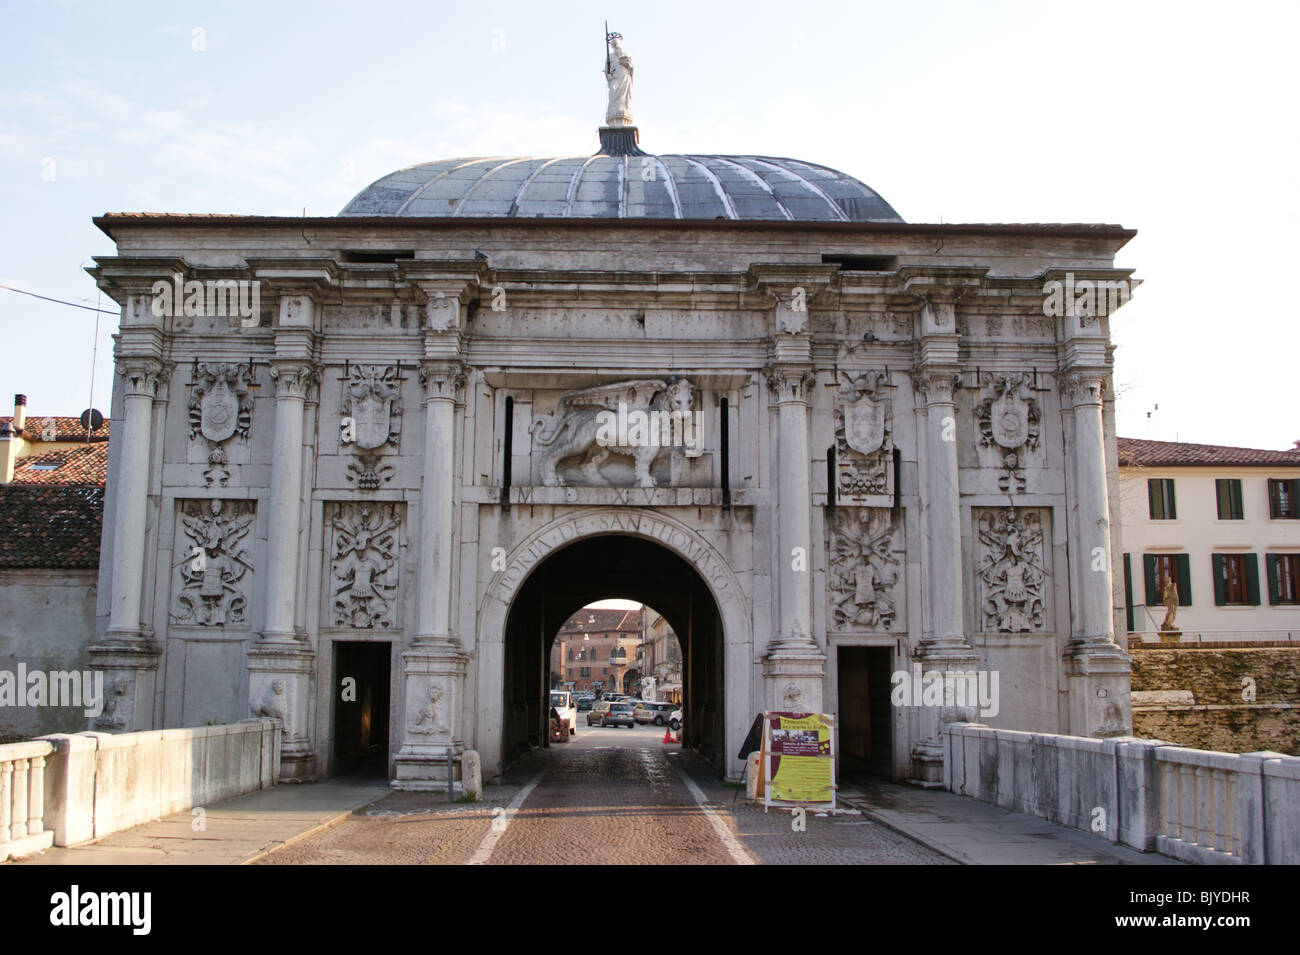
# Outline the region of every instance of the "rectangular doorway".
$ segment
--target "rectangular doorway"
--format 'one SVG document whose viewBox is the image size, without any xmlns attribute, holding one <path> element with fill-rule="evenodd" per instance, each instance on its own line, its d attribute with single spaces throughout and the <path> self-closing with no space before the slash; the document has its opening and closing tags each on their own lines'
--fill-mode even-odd
<svg viewBox="0 0 1300 955">
<path fill-rule="evenodd" d="M 362 771 L 380 776 L 388 775 L 389 715 L 391 643 L 385 642 L 349 642 L 334 642 L 334 684 L 332 689 L 334 714 L 334 775 Z"/>
<path fill-rule="evenodd" d="M 866 775 L 892 777 L 893 709 L 890 702 L 893 650 L 889 647 L 839 647 L 837 655 L 841 777 L 846 779 Z"/>
</svg>

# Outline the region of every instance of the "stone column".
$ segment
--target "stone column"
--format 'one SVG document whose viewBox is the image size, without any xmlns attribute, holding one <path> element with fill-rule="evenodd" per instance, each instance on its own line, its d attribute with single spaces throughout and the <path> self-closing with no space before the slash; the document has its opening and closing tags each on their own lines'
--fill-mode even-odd
<svg viewBox="0 0 1300 955">
<path fill-rule="evenodd" d="M 779 630 L 765 659 L 769 709 L 820 713 L 823 707 L 825 657 L 812 632 L 812 572 L 810 466 L 808 425 L 809 395 L 815 379 L 808 366 L 802 364 L 779 364 L 768 370 L 768 385 L 778 403 L 778 450 L 777 545 L 780 613 Z"/>
<path fill-rule="evenodd" d="M 1076 537 L 1069 547 L 1075 561 L 1074 576 L 1078 591 L 1073 597 L 1077 608 L 1076 627 L 1065 652 L 1067 675 L 1070 684 L 1069 733 L 1087 736 L 1118 736 L 1128 734 L 1131 726 L 1130 687 L 1130 657 L 1114 640 L 1112 539 L 1103 417 L 1103 400 L 1108 376 L 1103 368 L 1075 368 L 1062 377 L 1062 400 L 1073 420 L 1073 467 L 1068 475 L 1073 481 Z"/>
<path fill-rule="evenodd" d="M 154 403 L 159 388 L 170 370 L 169 364 L 150 358 L 121 357 L 115 370 L 122 379 L 124 406 L 120 435 L 113 439 L 121 442 L 116 469 L 110 479 L 116 485 L 112 554 L 107 556 L 113 569 L 109 625 L 102 642 L 88 648 L 92 668 L 104 671 L 105 692 L 112 710 L 101 715 L 92 725 L 103 730 L 141 731 L 153 728 L 154 685 L 160 652 L 147 635 L 141 619 L 143 577 L 146 549 Z"/>
<path fill-rule="evenodd" d="M 960 371 L 955 313 L 958 290 L 939 287 L 927 291 L 922 310 L 921 364 L 912 383 L 925 404 L 924 433 L 918 436 L 925 449 L 924 469 L 920 484 L 922 528 L 925 539 L 923 584 L 930 615 L 919 644 L 912 653 L 924 674 L 977 670 L 981 660 L 966 637 L 965 596 L 958 447 L 963 430 L 958 421 L 955 397 Z M 914 715 L 913 777 L 924 786 L 942 786 L 944 751 L 942 727 L 947 723 L 972 719 L 973 714 L 950 706 L 920 706 Z"/>
<path fill-rule="evenodd" d="M 273 362 L 270 374 L 276 386 L 276 408 L 273 443 L 266 565 L 265 620 L 260 637 L 248 651 L 250 714 L 275 718 L 282 721 L 281 781 L 309 781 L 316 777 L 316 756 L 310 730 L 312 681 L 315 653 L 304 635 L 295 630 L 295 621 L 303 490 L 303 420 L 305 400 L 318 375 L 309 362 L 293 359 Z"/>
<path fill-rule="evenodd" d="M 452 626 L 455 495 L 455 409 L 466 375 L 459 361 L 423 363 L 419 372 L 424 391 L 424 463 L 420 509 L 417 632 L 410 646 L 402 652 L 406 688 L 402 747 L 395 757 L 394 788 L 412 790 L 462 790 L 458 766 L 465 746 L 460 736 L 460 720 L 468 658 Z"/>
</svg>

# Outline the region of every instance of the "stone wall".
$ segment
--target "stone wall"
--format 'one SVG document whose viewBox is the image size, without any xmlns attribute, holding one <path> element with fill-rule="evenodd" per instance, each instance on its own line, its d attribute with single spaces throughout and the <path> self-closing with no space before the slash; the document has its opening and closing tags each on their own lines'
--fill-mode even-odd
<svg viewBox="0 0 1300 955">
<path fill-rule="evenodd" d="M 92 569 L 0 569 L 0 670 L 17 675 L 21 663 L 27 672 L 82 671 L 90 668 L 87 649 L 94 631 L 97 571 Z M 44 734 L 78 732 L 88 728 L 83 706 L 31 706 L 25 705 L 0 705 L 0 743 Z"/>
<path fill-rule="evenodd" d="M 1300 756 L 1300 647 L 1132 648 L 1133 731 L 1137 736 L 1168 741 L 1184 747 L 1239 753 L 1267 750 Z"/>
</svg>

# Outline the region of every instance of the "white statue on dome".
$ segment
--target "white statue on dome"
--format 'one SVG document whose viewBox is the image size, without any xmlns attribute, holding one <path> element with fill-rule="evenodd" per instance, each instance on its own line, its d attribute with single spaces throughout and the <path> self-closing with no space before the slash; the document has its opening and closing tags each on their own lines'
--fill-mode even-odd
<svg viewBox="0 0 1300 955">
<path fill-rule="evenodd" d="M 621 33 L 608 33 L 607 42 L 613 53 L 607 53 L 606 68 L 605 72 L 609 89 L 609 96 L 606 122 L 606 126 L 633 126 L 633 121 L 630 104 L 633 76 L 633 67 L 631 59 L 623 48 Z"/>
</svg>

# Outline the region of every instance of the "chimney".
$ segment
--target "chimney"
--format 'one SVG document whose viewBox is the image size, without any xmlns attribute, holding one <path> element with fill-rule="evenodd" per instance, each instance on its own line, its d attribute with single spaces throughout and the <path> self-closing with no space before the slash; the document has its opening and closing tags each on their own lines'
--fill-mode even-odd
<svg viewBox="0 0 1300 955">
<path fill-rule="evenodd" d="M 13 428 L 16 431 L 21 431 L 24 426 L 25 422 L 27 398 L 25 394 L 15 394 L 14 399 Z"/>
<path fill-rule="evenodd" d="M 12 482 L 17 456 L 19 438 L 14 435 L 11 425 L 7 422 L 0 422 L 0 484 L 8 484 Z"/>
</svg>

